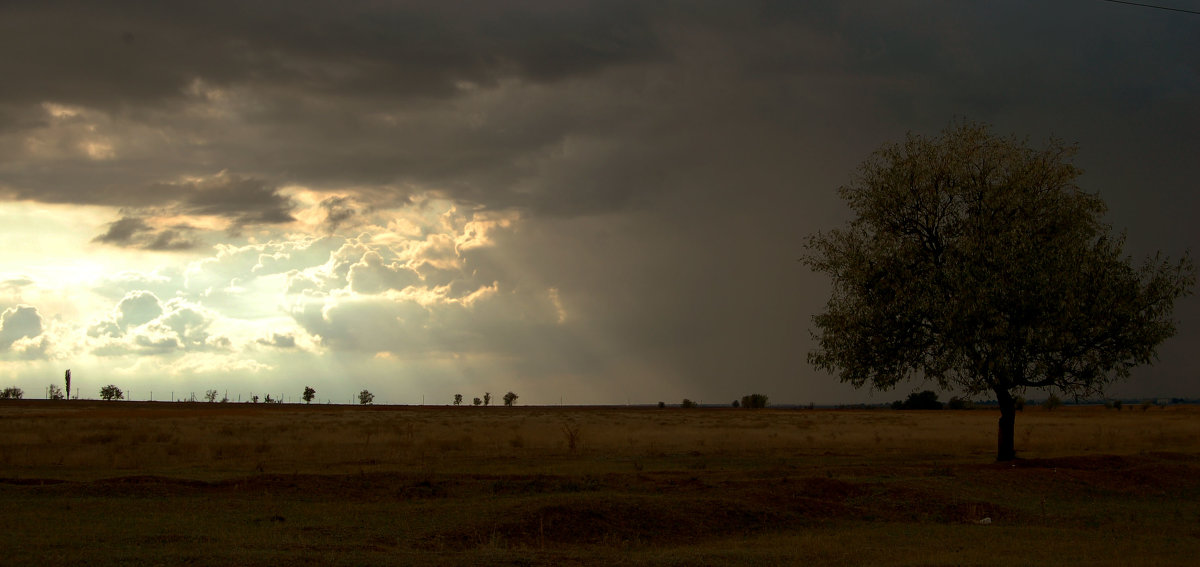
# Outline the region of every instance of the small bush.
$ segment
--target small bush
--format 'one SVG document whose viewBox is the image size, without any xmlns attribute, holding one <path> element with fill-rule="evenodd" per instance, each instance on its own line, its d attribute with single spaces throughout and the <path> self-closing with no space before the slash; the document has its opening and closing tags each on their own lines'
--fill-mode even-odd
<svg viewBox="0 0 1200 567">
<path fill-rule="evenodd" d="M 665 402 L 661 401 L 659 401 L 657 405 L 658 408 L 661 409 L 665 408 L 666 406 Z"/>
<path fill-rule="evenodd" d="M 455 394 L 454 397 L 453 401 L 453 405 L 458 406 L 462 405 L 463 395 L 461 394 Z"/>
<path fill-rule="evenodd" d="M 513 406 L 515 402 L 519 396 L 510 390 L 509 392 L 504 395 L 503 398 L 504 405 L 509 407 Z"/>
<path fill-rule="evenodd" d="M 568 448 L 571 452 L 575 452 L 578 449 L 581 442 L 581 430 L 580 425 L 572 421 L 564 421 L 562 425 L 562 431 Z"/>
<path fill-rule="evenodd" d="M 1063 402 L 1059 397 L 1051 393 L 1047 398 L 1043 404 L 1047 410 L 1053 410 L 1057 408 L 1062 406 Z"/>
<path fill-rule="evenodd" d="M 206 390 L 204 397 L 205 401 L 211 403 L 215 402 L 218 394 L 218 391 L 214 389 Z"/>
<path fill-rule="evenodd" d="M 475 397 L 473 400 L 473 405 L 478 406 L 482 405 L 484 403 L 483 402 L 479 397 Z"/>
<path fill-rule="evenodd" d="M 698 407 L 698 404 L 690 399 L 684 398 L 681 403 L 681 407 L 686 409 L 690 409 Z"/>
</svg>

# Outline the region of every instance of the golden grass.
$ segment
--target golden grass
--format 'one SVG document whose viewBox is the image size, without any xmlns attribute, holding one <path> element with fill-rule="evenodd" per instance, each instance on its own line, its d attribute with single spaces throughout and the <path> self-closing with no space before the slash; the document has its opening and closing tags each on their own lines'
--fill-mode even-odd
<svg viewBox="0 0 1200 567">
<path fill-rule="evenodd" d="M 1018 466 L 992 464 L 997 415 L 994 411 L 774 410 L 615 408 L 385 407 L 26 401 L 0 404 L 0 516 L 10 520 L 0 539 L 14 561 L 47 564 L 99 563 L 279 564 L 306 560 L 322 564 L 797 564 L 1185 564 L 1200 544 L 1200 408 L 1184 406 L 1121 411 L 1079 407 L 1027 410 L 1017 416 Z"/>
</svg>

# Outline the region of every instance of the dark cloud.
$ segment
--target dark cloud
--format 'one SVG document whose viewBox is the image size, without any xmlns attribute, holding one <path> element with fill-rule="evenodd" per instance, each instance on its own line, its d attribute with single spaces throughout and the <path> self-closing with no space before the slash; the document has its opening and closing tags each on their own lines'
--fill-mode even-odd
<svg viewBox="0 0 1200 567">
<path fill-rule="evenodd" d="M 276 189 L 261 180 L 223 173 L 205 181 L 178 185 L 184 196 L 179 208 L 186 214 L 223 216 L 232 219 L 237 227 L 255 224 L 274 224 L 290 222 L 294 220 L 290 213 L 291 205 L 286 198 L 277 193 Z"/>
<path fill-rule="evenodd" d="M 879 2 L 645 2 L 295 3 L 7 3 L 0 10 L 0 156 L 0 193 L 4 198 L 114 206 L 126 211 L 95 240 L 100 243 L 154 249 L 181 249 L 262 226 L 281 226 L 300 214 L 284 188 L 294 184 L 330 194 L 316 197 L 324 231 L 345 233 L 371 222 L 371 212 L 412 203 L 415 195 L 436 195 L 478 211 L 520 211 L 520 229 L 498 234 L 495 247 L 460 251 L 452 241 L 426 242 L 428 254 L 411 267 L 336 239 L 309 250 L 243 247 L 189 273 L 188 291 L 197 295 L 227 288 L 246 273 L 287 274 L 287 290 L 299 296 L 337 285 L 367 296 L 324 308 L 314 303 L 292 306 L 291 315 L 328 347 L 358 351 L 478 348 L 526 362 L 531 373 L 672 380 L 697 390 L 682 395 L 736 397 L 752 389 L 783 399 L 826 401 L 848 396 L 831 378 L 814 375 L 804 361 L 809 316 L 823 304 L 828 285 L 795 262 L 805 234 L 843 223 L 846 213 L 835 192 L 872 150 L 911 131 L 934 134 L 956 116 L 993 123 L 999 133 L 1080 142 L 1081 185 L 1107 199 L 1113 226 L 1128 229 L 1131 253 L 1199 247 L 1196 149 L 1200 143 L 1200 39 L 1194 17 L 1107 3 L 905 3 Z M 538 315 L 518 332 L 504 332 L 501 322 L 520 317 L 520 309 L 477 314 L 467 309 L 436 313 L 477 329 L 461 332 L 425 308 L 384 298 L 419 280 L 461 297 L 496 281 L 504 296 Z M 162 219 L 189 215 L 214 215 L 230 226 L 230 235 L 203 235 Z M 1180 304 L 1181 340 L 1193 341 L 1200 308 L 1192 299 Z M 193 344 L 172 329 L 143 338 L 146 345 Z M 533 298 L 552 287 L 567 319 L 554 327 L 555 309 Z M 438 337 L 395 329 L 398 319 L 438 330 Z M 1163 378 L 1163 384 L 1184 384 L 1186 358 Z M 437 263 L 457 253 L 470 270 Z M 328 275 L 302 271 L 329 260 Z M 1174 361 L 1195 348 L 1175 348 Z"/>
<path fill-rule="evenodd" d="M 284 349 L 292 349 L 296 348 L 296 341 L 294 335 L 286 334 L 272 333 L 270 337 L 257 339 L 256 343 L 261 345 Z"/>
<path fill-rule="evenodd" d="M 320 207 L 325 211 L 324 228 L 329 233 L 333 233 L 344 223 L 350 220 L 359 213 L 353 200 L 347 197 L 332 197 L 321 202 Z"/>
<path fill-rule="evenodd" d="M 144 218 L 126 216 L 109 224 L 106 232 L 94 238 L 93 242 L 118 246 L 140 248 L 148 250 L 165 251 L 189 250 L 195 247 L 196 243 L 184 234 L 190 229 L 186 227 L 158 230 L 149 225 Z"/>
</svg>

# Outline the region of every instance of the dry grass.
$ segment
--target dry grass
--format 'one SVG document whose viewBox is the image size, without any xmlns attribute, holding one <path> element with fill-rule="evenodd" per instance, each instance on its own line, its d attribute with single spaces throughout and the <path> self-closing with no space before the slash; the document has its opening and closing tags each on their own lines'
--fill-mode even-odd
<svg viewBox="0 0 1200 567">
<path fill-rule="evenodd" d="M 1018 466 L 991 464 L 997 415 L 989 410 L 951 412 L 626 409 L 622 408 L 378 407 L 24 401 L 0 404 L 0 516 L 9 520 L 0 540 L 17 563 L 366 564 L 570 564 L 575 563 L 708 564 L 1095 564 L 1186 563 L 1200 541 L 1200 408 L 1184 407 L 1119 412 L 1097 408 L 1030 409 L 1017 416 Z"/>
</svg>

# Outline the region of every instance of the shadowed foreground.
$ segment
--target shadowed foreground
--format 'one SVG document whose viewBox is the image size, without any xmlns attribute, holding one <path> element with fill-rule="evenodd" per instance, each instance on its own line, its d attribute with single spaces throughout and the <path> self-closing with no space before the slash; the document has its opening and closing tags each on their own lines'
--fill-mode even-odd
<svg viewBox="0 0 1200 567">
<path fill-rule="evenodd" d="M 1028 459 L 1002 465 L 989 462 L 996 412 L 787 411 L 513 408 L 412 408 L 179 404 L 24 402 L 0 405 L 0 513 L 6 560 L 18 564 L 480 564 L 878 564 L 1186 564 L 1200 545 L 1200 457 L 1195 448 L 1200 410 L 1188 407 L 1119 412 L 1085 408 L 1025 412 L 1017 435 Z"/>
</svg>

